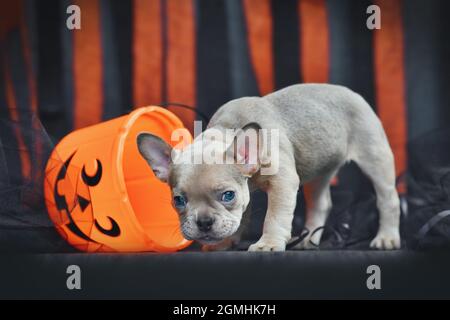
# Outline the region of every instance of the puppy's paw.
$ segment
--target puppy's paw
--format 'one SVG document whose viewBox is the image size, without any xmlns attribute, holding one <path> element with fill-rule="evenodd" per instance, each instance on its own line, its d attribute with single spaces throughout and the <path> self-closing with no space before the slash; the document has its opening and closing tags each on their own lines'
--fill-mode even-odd
<svg viewBox="0 0 450 320">
<path fill-rule="evenodd" d="M 249 247 L 248 251 L 285 251 L 286 244 L 285 241 L 279 240 L 280 239 L 261 238 L 259 241 Z"/>
<path fill-rule="evenodd" d="M 213 251 L 225 251 L 231 248 L 234 244 L 235 243 L 233 239 L 229 238 L 228 238 L 216 244 L 212 244 L 204 245 L 202 247 L 202 251 L 206 252 Z"/>
<path fill-rule="evenodd" d="M 401 242 L 399 232 L 396 230 L 392 231 L 388 231 L 380 230 L 377 235 L 372 241 L 370 244 L 370 247 L 382 250 L 389 250 L 400 249 L 401 245 Z"/>
</svg>

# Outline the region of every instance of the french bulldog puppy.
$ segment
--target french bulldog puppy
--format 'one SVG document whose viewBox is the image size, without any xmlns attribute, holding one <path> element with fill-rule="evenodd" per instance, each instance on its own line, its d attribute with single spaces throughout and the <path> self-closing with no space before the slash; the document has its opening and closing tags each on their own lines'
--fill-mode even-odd
<svg viewBox="0 0 450 320">
<path fill-rule="evenodd" d="M 324 225 L 331 209 L 330 181 L 342 165 L 349 161 L 354 161 L 374 184 L 379 212 L 379 229 L 370 246 L 379 249 L 400 249 L 399 223 L 400 215 L 399 199 L 395 185 L 394 158 L 381 123 L 367 102 L 359 95 L 345 87 L 325 84 L 297 84 L 261 97 L 245 97 L 230 101 L 217 110 L 204 132 L 195 139 L 193 143 L 181 150 L 174 150 L 161 139 L 148 133 L 141 133 L 137 140 L 139 150 L 159 179 L 170 184 L 173 196 L 173 204 L 179 214 L 181 229 L 186 238 L 200 241 L 210 249 L 225 249 L 238 240 L 243 228 L 242 220 L 246 220 L 251 188 L 260 188 L 268 194 L 268 205 L 261 238 L 249 247 L 249 251 L 283 251 L 291 237 L 292 222 L 299 186 L 306 183 L 310 185 L 312 203 L 307 209 L 305 227 L 311 233 L 297 247 L 307 250 L 319 244 L 322 231 L 312 231 Z M 240 160 L 224 164 L 181 161 L 192 159 L 192 155 L 201 157 L 206 151 Z M 256 161 L 250 162 L 248 140 L 238 138 L 252 132 L 257 132 Z M 272 145 L 264 142 L 276 134 L 277 141 L 276 150 L 270 150 Z M 267 165 L 278 168 L 274 173 L 262 174 L 263 170 Z M 277 154 L 276 158 L 263 159 L 269 154 Z M 223 133 L 222 138 L 218 135 L 212 131 Z M 260 131 L 270 132 L 263 136 Z M 241 129 L 236 132 L 228 129 Z"/>
</svg>

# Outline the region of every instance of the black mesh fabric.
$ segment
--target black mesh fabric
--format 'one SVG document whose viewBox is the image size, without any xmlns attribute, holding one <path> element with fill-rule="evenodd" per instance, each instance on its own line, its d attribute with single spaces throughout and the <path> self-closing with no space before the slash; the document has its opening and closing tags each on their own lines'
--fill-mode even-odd
<svg viewBox="0 0 450 320">
<path fill-rule="evenodd" d="M 0 252 L 51 252 L 68 250 L 66 243 L 56 232 L 46 210 L 43 191 L 45 167 L 49 155 L 53 148 L 53 144 L 37 117 L 31 113 L 21 113 L 19 121 L 12 121 L 9 116 L 0 116 Z"/>
<path fill-rule="evenodd" d="M 435 248 L 450 247 L 450 217 L 444 212 L 450 208 L 450 127 L 433 131 L 414 140 L 409 145 L 409 171 L 407 175 L 408 187 L 408 218 L 405 226 L 407 231 L 408 239 L 412 247 L 417 248 Z"/>
</svg>

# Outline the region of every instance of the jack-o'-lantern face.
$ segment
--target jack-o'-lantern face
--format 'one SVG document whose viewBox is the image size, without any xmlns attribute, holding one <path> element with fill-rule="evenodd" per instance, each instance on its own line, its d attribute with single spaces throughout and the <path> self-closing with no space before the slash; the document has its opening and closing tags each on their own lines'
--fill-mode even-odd
<svg viewBox="0 0 450 320">
<path fill-rule="evenodd" d="M 72 244 L 76 247 L 84 251 L 111 251 L 111 249 L 95 240 L 93 236 L 93 228 L 97 232 L 109 237 L 115 238 L 121 236 L 121 228 L 115 219 L 107 214 L 103 216 L 99 211 L 94 214 L 91 194 L 94 188 L 101 188 L 101 184 L 103 173 L 103 166 L 102 161 L 98 159 L 94 159 L 92 168 L 85 164 L 80 168 L 72 163 L 77 156 L 77 151 L 74 151 L 61 165 L 54 168 L 56 176 L 53 186 L 53 198 L 54 210 L 50 210 L 51 216 L 53 221 L 57 221 L 56 226 L 58 230 L 67 239 L 71 237 Z M 106 221 L 104 227 L 100 221 Z"/>
<path fill-rule="evenodd" d="M 95 158 L 96 167 L 93 176 L 87 173 L 86 165 L 83 166 L 80 172 L 75 172 L 79 169 L 71 165 L 71 161 L 76 154 L 76 150 L 64 163 L 59 170 L 57 176 L 54 186 L 54 202 L 58 211 L 66 214 L 68 221 L 64 224 L 73 234 L 86 241 L 87 246 L 91 241 L 91 248 L 95 244 L 99 244 L 95 240 L 91 238 L 91 232 L 90 228 L 94 227 L 99 232 L 110 237 L 116 237 L 120 236 L 121 232 L 119 225 L 112 217 L 106 216 L 110 223 L 110 227 L 106 228 L 101 225 L 98 220 L 94 217 L 90 193 L 90 189 L 98 186 L 102 178 L 103 169 L 102 162 Z M 70 176 L 77 177 L 75 184 L 73 186 Z M 86 222 L 81 226 L 77 225 L 77 221 L 81 221 Z"/>
</svg>

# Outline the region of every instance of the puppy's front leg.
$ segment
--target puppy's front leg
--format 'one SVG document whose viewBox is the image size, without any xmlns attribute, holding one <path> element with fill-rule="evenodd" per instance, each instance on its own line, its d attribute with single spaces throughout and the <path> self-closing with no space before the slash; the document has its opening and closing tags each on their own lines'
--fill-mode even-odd
<svg viewBox="0 0 450 320">
<path fill-rule="evenodd" d="M 294 167 L 287 169 L 280 168 L 279 173 L 269 179 L 269 187 L 267 191 L 268 195 L 268 207 L 265 219 L 262 237 L 254 244 L 249 247 L 248 251 L 284 251 L 287 243 L 291 237 L 292 221 L 296 205 L 297 193 L 299 188 L 300 180 Z"/>
</svg>

